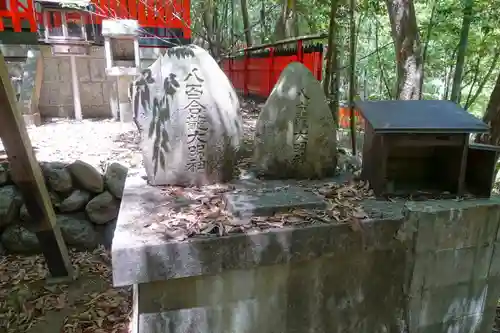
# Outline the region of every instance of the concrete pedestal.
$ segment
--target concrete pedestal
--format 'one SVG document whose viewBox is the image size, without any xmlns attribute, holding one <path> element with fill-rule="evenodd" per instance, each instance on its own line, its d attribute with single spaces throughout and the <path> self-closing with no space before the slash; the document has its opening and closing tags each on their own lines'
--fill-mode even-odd
<svg viewBox="0 0 500 333">
<path fill-rule="evenodd" d="M 133 122 L 133 111 L 132 106 L 130 102 L 125 102 L 123 103 L 119 103 L 119 116 L 120 122 L 127 123 Z"/>
<path fill-rule="evenodd" d="M 500 199 L 460 201 L 404 202 L 364 202 L 364 209 L 372 218 L 362 223 L 362 231 L 355 232 L 346 224 L 316 224 L 221 237 L 197 237 L 177 242 L 160 228 L 151 228 L 168 207 L 178 210 L 191 203 L 191 199 L 167 197 L 161 188 L 148 186 L 144 180 L 131 175 L 127 180 L 112 247 L 114 286 L 134 285 L 134 302 L 133 333 L 256 333 L 413 332 L 426 333 L 459 332 L 490 333 L 500 290 L 500 267 L 499 244 Z"/>
</svg>

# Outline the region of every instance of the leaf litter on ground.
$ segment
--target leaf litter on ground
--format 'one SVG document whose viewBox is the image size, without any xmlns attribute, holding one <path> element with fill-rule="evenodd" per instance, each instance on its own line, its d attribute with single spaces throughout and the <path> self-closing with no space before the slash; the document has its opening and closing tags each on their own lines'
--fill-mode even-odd
<svg viewBox="0 0 500 333">
<path fill-rule="evenodd" d="M 307 191 L 311 191 L 324 199 L 327 205 L 326 209 L 293 209 L 268 216 L 251 216 L 247 218 L 234 217 L 226 208 L 223 194 L 230 191 L 236 192 L 248 190 L 236 190 L 230 185 L 214 185 L 199 187 L 189 187 L 167 186 L 162 189 L 165 201 L 173 203 L 183 201 L 183 205 L 168 204 L 164 206 L 154 221 L 145 226 L 163 235 L 171 241 L 181 241 L 193 237 L 211 237 L 239 233 L 250 233 L 292 226 L 296 227 L 318 223 L 348 223 L 354 231 L 362 230 L 362 221 L 369 217 L 362 207 L 362 200 L 375 197 L 367 182 L 351 180 L 344 183 L 328 182 L 319 183 L 299 182 L 295 184 Z M 250 191 L 256 192 L 269 191 L 278 191 L 277 187 L 270 188 L 257 188 Z"/>
<path fill-rule="evenodd" d="M 38 332 L 37 324 L 42 324 L 46 321 L 49 313 L 62 316 L 62 327 L 51 327 L 52 332 L 71 333 L 124 333 L 128 332 L 131 304 L 131 294 L 129 289 L 119 288 L 113 288 L 112 281 L 110 253 L 102 247 L 90 252 L 84 252 L 70 251 L 71 260 L 75 270 L 79 272 L 78 277 L 75 281 L 68 284 L 47 285 L 46 279 L 49 275 L 42 255 L 23 256 L 19 255 L 7 255 L 0 258 L 0 333 Z M 45 323 L 50 326 L 51 322 Z"/>
<path fill-rule="evenodd" d="M 328 205 L 327 210 L 315 210 L 293 209 L 288 212 L 278 213 L 271 216 L 255 216 L 245 219 L 237 218 L 226 210 L 223 193 L 236 190 L 230 185 L 215 185 L 200 187 L 185 187 L 167 186 L 162 189 L 166 198 L 165 202 L 173 202 L 187 200 L 190 204 L 178 205 L 166 204 L 155 220 L 144 226 L 156 231 L 172 241 L 182 241 L 192 237 L 208 237 L 221 236 L 237 233 L 251 233 L 289 226 L 299 226 L 314 223 L 348 223 L 353 230 L 361 230 L 361 221 L 367 217 L 361 206 L 362 199 L 373 198 L 373 193 L 368 183 L 362 181 L 352 180 L 341 184 L 333 182 L 321 182 L 312 184 L 308 181 L 297 183 L 305 189 L 312 191 L 325 199 Z M 243 124 L 243 143 L 236 169 L 238 174 L 244 178 L 249 174 L 252 162 L 253 142 L 256 123 L 262 104 L 250 99 L 243 99 L 241 103 L 241 112 Z"/>
</svg>

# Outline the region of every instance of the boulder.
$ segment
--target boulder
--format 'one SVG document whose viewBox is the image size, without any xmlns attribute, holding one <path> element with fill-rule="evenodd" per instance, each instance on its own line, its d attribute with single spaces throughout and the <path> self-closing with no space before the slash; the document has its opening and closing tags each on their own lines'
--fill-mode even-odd
<svg viewBox="0 0 500 333">
<path fill-rule="evenodd" d="M 91 198 L 91 194 L 84 190 L 79 190 L 75 190 L 66 198 L 59 204 L 59 211 L 64 212 L 73 212 L 78 211 L 84 208 Z"/>
<path fill-rule="evenodd" d="M 1 240 L 3 245 L 6 250 L 12 253 L 23 253 L 27 254 L 38 253 L 41 251 L 38 240 L 35 233 L 17 224 L 14 224 L 7 227 L 4 231 L 1 236 Z"/>
<path fill-rule="evenodd" d="M 323 178 L 334 174 L 336 167 L 336 126 L 321 85 L 307 68 L 300 63 L 291 63 L 284 69 L 265 104 L 259 116 L 256 126 L 253 161 L 257 170 L 261 175 L 278 178 L 312 179 Z"/>
<path fill-rule="evenodd" d="M 107 167 L 104 178 L 105 179 L 105 183 L 107 190 L 117 198 L 122 198 L 123 191 L 128 170 L 128 168 L 118 163 L 112 163 Z"/>
<path fill-rule="evenodd" d="M 22 204 L 22 198 L 17 188 L 13 185 L 7 185 L 0 188 L 0 228 L 10 224 L 18 219 L 19 215 L 19 211 Z"/>
<path fill-rule="evenodd" d="M 60 162 L 49 162 L 41 164 L 41 166 L 45 180 L 50 189 L 57 192 L 67 192 L 71 190 L 73 185 L 71 176 L 70 172 L 66 169 L 66 165 Z"/>
<path fill-rule="evenodd" d="M 60 205 L 62 201 L 62 199 L 61 197 L 58 193 L 51 191 L 48 192 L 50 200 L 54 208 L 58 208 Z"/>
<path fill-rule="evenodd" d="M 113 197 L 112 193 L 105 191 L 92 199 L 86 206 L 85 210 L 89 219 L 93 222 L 97 224 L 103 224 L 108 222 L 116 218 L 118 214 L 119 208 L 119 201 Z"/>
<path fill-rule="evenodd" d="M 86 219 L 84 214 L 74 214 L 70 215 L 57 215 L 57 223 L 60 228 L 64 240 L 67 245 L 75 248 L 91 250 L 97 247 L 98 243 L 98 236 L 92 224 Z"/>
<path fill-rule="evenodd" d="M 32 221 L 32 219 L 29 213 L 25 204 L 22 204 L 21 208 L 20 209 L 19 216 L 20 214 L 20 219 L 22 222 L 26 222 L 31 223 Z"/>
<path fill-rule="evenodd" d="M 99 243 L 103 245 L 106 249 L 111 249 L 113 237 L 114 237 L 114 232 L 116 228 L 117 219 L 113 219 L 113 220 L 103 225 L 94 225 L 95 229 L 99 236 Z"/>
<path fill-rule="evenodd" d="M 99 193 L 103 192 L 104 188 L 104 183 L 103 178 L 100 172 L 95 168 L 91 165 L 81 160 L 77 160 L 68 166 L 69 170 L 75 179 L 82 189 L 95 193 Z"/>
<path fill-rule="evenodd" d="M 26 206 L 27 205 L 23 203 L 20 208 L 19 211 L 19 218 L 22 222 L 26 222 L 28 225 L 33 222 L 33 219 L 32 219 Z M 49 197 L 52 204 L 54 208 L 59 208 L 60 204 L 61 204 L 61 199 L 56 193 L 52 192 L 49 191 Z"/>
<path fill-rule="evenodd" d="M 239 101 L 232 85 L 217 63 L 206 50 L 194 45 L 169 48 L 166 53 L 155 61 L 132 85 L 134 118 L 141 134 L 141 146 L 145 168 L 149 183 L 153 185 L 203 185 L 226 181 L 232 179 L 237 152 L 241 144 L 242 126 L 239 110 Z"/>
</svg>

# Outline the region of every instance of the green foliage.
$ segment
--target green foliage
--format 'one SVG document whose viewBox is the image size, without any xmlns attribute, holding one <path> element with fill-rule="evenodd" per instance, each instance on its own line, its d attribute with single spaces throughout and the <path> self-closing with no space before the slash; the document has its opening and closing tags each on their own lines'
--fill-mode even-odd
<svg viewBox="0 0 500 333">
<path fill-rule="evenodd" d="M 186 46 L 180 46 L 172 48 L 167 49 L 167 54 L 170 58 L 171 57 L 175 55 L 178 59 L 183 58 L 187 58 L 194 57 L 193 46 L 194 45 L 188 45 Z"/>
<path fill-rule="evenodd" d="M 450 95 L 463 16 L 463 1 L 445 0 L 414 0 L 422 48 L 425 53 L 423 99 L 448 99 Z M 395 51 L 392 42 L 391 29 L 385 0 L 357 0 L 357 50 L 356 71 L 358 96 L 365 99 L 384 99 L 393 98 L 392 93 L 396 79 Z M 472 18 L 464 66 L 460 103 L 474 114 L 480 115 L 484 113 L 495 80 L 499 73 L 497 63 L 500 52 L 500 26 L 497 21 L 500 16 L 500 7 L 495 1 L 474 0 Z M 239 0 L 211 0 L 217 14 L 218 26 L 222 33 L 222 47 L 226 50 L 235 50 L 234 44 L 242 45 L 244 41 L 243 22 Z M 248 7 L 252 35 L 256 44 L 271 42 L 272 34 L 283 5 L 283 0 L 250 0 Z M 326 0 L 297 0 L 296 9 L 299 14 L 299 25 L 300 35 L 328 32 L 330 2 Z M 340 77 L 340 92 L 341 102 L 347 101 L 348 49 L 348 1 L 344 1 L 339 8 L 337 16 Z M 198 36 L 205 35 L 202 14 L 209 0 L 193 0 L 192 5 L 193 28 Z"/>
</svg>

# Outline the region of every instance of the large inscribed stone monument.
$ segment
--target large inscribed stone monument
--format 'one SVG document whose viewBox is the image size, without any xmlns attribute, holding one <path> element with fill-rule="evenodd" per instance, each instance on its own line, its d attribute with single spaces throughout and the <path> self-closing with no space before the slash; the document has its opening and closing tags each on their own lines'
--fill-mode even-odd
<svg viewBox="0 0 500 333">
<path fill-rule="evenodd" d="M 257 170 L 264 175 L 277 178 L 313 179 L 325 177 L 335 172 L 336 164 L 336 127 L 324 93 L 320 84 L 309 70 L 300 63 L 296 62 L 290 64 L 284 69 L 265 104 L 259 116 L 256 127 L 254 161 Z"/>
<path fill-rule="evenodd" d="M 149 183 L 153 185 L 202 185 L 231 180 L 237 151 L 239 147 L 242 133 L 241 119 L 239 113 L 239 100 L 229 80 L 213 58 L 203 49 L 193 45 L 170 48 L 152 64 L 131 87 L 133 96 L 134 119 L 141 133 L 141 141 L 144 163 Z"/>
</svg>

